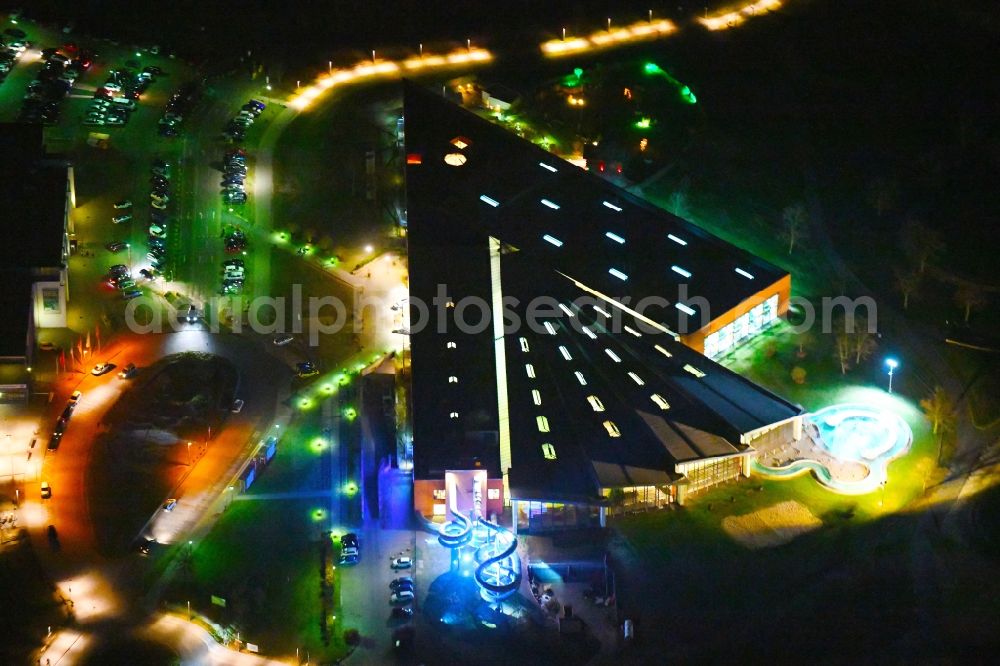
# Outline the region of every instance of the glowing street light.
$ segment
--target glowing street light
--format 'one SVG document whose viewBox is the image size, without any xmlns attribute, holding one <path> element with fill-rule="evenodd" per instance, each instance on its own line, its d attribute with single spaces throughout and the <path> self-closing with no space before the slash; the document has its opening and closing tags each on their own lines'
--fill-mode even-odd
<svg viewBox="0 0 1000 666">
<path fill-rule="evenodd" d="M 892 394 L 892 382 L 894 371 L 899 365 L 898 360 L 890 357 L 885 360 L 885 364 L 888 369 L 888 393 Z"/>
</svg>

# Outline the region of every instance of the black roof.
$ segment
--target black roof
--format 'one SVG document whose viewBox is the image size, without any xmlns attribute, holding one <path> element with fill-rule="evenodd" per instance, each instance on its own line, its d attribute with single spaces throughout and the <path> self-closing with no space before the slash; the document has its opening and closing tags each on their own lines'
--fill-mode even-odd
<svg viewBox="0 0 1000 666">
<path fill-rule="evenodd" d="M 702 298 L 711 306 L 704 323 L 726 312 L 789 274 L 784 271 L 629 193 L 598 176 L 565 161 L 427 90 L 408 83 L 405 87 L 406 151 L 420 156 L 421 166 L 408 171 L 421 188 L 431 188 L 442 204 L 471 231 L 493 235 L 518 248 L 541 254 L 546 264 L 611 297 L 631 297 L 634 303 L 646 297 L 664 297 L 671 305 L 650 309 L 647 314 L 673 331 L 685 334 L 701 328 Z M 687 316 L 672 305 L 680 300 L 698 313 L 688 325 Z M 447 154 L 461 155 L 463 166 L 450 166 L 444 161 Z"/>
<path fill-rule="evenodd" d="M 722 312 L 760 289 L 760 282 L 784 277 L 781 271 L 559 159 L 432 94 L 407 83 L 404 98 L 406 150 L 412 156 L 406 170 L 409 249 L 415 475 L 419 478 L 437 477 L 446 469 L 463 467 L 457 458 L 491 448 L 497 457 L 499 432 L 509 426 L 511 447 L 510 478 L 512 497 L 597 502 L 601 486 L 665 484 L 676 478 L 675 463 L 736 454 L 744 450 L 740 435 L 801 414 L 801 409 L 751 383 L 677 341 L 675 308 L 662 309 L 654 321 L 639 321 L 623 310 L 617 320 L 604 317 L 608 307 L 582 285 L 609 295 L 637 298 L 669 287 L 669 262 L 655 253 L 669 250 L 706 279 L 691 281 Z M 499 383 L 493 326 L 460 332 L 456 317 L 474 325 L 493 301 L 492 284 L 499 275 L 506 311 L 523 324 L 502 335 L 503 367 Z M 525 323 L 541 296 L 550 299 L 554 315 L 539 317 L 532 328 Z M 753 271 L 755 285 L 747 292 L 738 273 L 733 281 L 720 267 Z M 626 243 L 603 244 L 604 232 L 612 219 Z M 500 424 L 497 385 L 506 394 L 508 421 Z M 431 299 L 445 292 L 459 307 L 433 308 Z M 606 273 L 610 261 L 629 276 L 624 281 Z M 453 167 L 443 160 L 449 154 L 463 155 L 465 164 Z M 557 210 L 538 203 L 543 198 L 567 203 Z M 493 476 L 499 472 L 499 459 L 484 460 Z M 462 297 L 477 296 L 482 306 L 463 306 Z M 491 257 L 491 238 L 501 239 L 501 252 Z M 546 232 L 564 243 L 559 247 L 540 238 Z M 429 314 L 416 309 L 417 300 L 429 305 Z M 689 243 L 685 246 L 668 239 L 667 232 Z"/>
<path fill-rule="evenodd" d="M 4 226 L 8 242 L 0 244 L 0 270 L 56 267 L 61 266 L 67 190 L 67 162 L 45 154 L 41 125 L 9 124 L 0 124 L 0 155 L 5 156 L 0 162 L 0 202 L 3 208 Z"/>
<path fill-rule="evenodd" d="M 0 311 L 3 315 L 0 319 L 0 357 L 23 358 L 27 353 L 29 324 L 31 320 L 33 303 L 31 277 L 25 271 L 2 271 L 0 277 L 5 282 L 0 292 Z"/>
</svg>

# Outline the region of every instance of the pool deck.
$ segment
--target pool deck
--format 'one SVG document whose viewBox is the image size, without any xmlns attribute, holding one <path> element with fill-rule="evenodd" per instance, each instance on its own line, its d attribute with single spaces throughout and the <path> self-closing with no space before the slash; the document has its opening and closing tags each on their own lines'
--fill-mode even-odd
<svg viewBox="0 0 1000 666">
<path fill-rule="evenodd" d="M 875 491 L 886 480 L 888 463 L 908 451 L 913 436 L 908 426 L 901 418 L 897 418 L 903 429 L 895 433 L 886 432 L 887 437 L 905 436 L 909 440 L 902 446 L 888 448 L 895 451 L 892 455 L 880 456 L 866 462 L 835 457 L 822 438 L 818 426 L 807 415 L 803 424 L 803 435 L 800 440 L 761 447 L 753 464 L 754 471 L 768 477 L 788 479 L 811 471 L 821 484 L 838 493 L 857 495 Z M 828 419 L 826 423 L 839 423 L 839 419 L 819 416 L 832 408 L 828 407 L 814 414 L 818 420 Z M 857 411 L 857 406 L 839 405 L 847 411 Z"/>
</svg>

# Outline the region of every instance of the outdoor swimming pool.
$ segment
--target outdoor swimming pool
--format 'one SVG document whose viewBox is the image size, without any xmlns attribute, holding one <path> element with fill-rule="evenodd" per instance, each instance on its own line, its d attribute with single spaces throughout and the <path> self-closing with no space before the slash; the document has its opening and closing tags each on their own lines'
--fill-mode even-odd
<svg viewBox="0 0 1000 666">
<path fill-rule="evenodd" d="M 779 478 L 787 478 L 811 471 L 820 483 L 837 492 L 848 494 L 864 494 L 878 489 L 887 479 L 887 469 L 890 462 L 906 453 L 912 444 L 912 431 L 904 419 L 897 414 L 860 404 L 844 403 L 823 408 L 807 417 L 820 433 L 812 451 L 803 452 L 803 456 L 780 467 L 768 466 L 757 461 L 753 463 L 754 470 L 764 475 Z M 842 478 L 837 469 L 837 463 L 862 464 L 869 472 L 859 480 Z M 829 465 L 816 458 L 833 458 Z"/>
</svg>

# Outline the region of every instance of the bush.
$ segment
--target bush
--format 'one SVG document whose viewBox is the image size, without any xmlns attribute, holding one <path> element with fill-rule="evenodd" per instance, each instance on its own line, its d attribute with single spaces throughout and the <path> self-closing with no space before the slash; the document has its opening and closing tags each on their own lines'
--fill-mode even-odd
<svg viewBox="0 0 1000 666">
<path fill-rule="evenodd" d="M 807 373 L 805 369 L 799 366 L 797 366 L 792 369 L 791 373 L 791 377 L 793 381 L 797 384 L 804 384 L 806 380 Z"/>
</svg>

